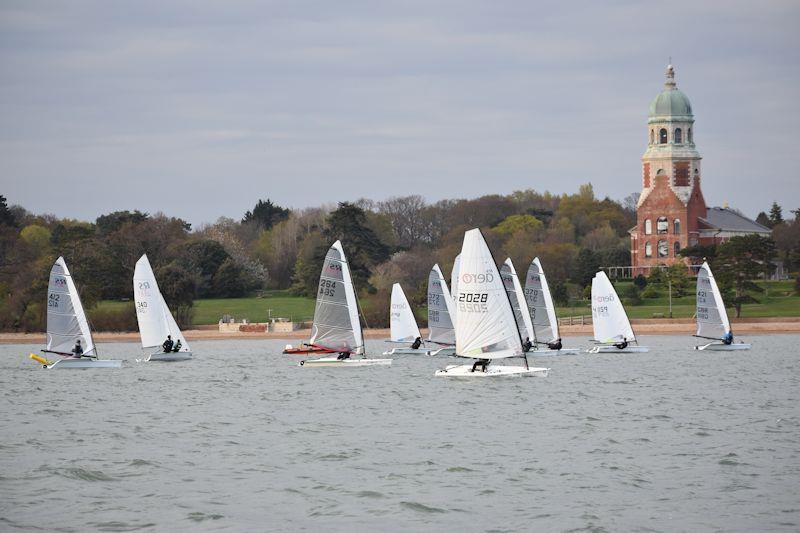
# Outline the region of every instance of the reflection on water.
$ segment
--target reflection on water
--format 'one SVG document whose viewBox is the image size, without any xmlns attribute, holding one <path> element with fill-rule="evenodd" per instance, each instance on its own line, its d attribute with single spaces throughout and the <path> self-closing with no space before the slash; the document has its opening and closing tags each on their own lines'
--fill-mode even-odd
<svg viewBox="0 0 800 533">
<path fill-rule="evenodd" d="M 206 341 L 193 344 L 197 359 L 186 363 L 134 363 L 141 353 L 135 344 L 101 344 L 101 353 L 129 361 L 121 370 L 44 371 L 26 359 L 32 346 L 0 346 L 0 383 L 2 390 L 0 460 L 0 529 L 93 529 L 107 531 L 284 528 L 318 530 L 570 530 L 798 530 L 800 521 L 796 492 L 800 456 L 797 347 L 800 335 L 753 336 L 754 350 L 731 354 L 690 352 L 688 337 L 650 337 L 642 341 L 654 349 L 648 354 L 568 356 L 537 361 L 553 368 L 550 377 L 463 381 L 434 378 L 432 373 L 452 360 L 419 356 L 397 356 L 392 367 L 341 369 L 297 367 L 298 356 L 280 355 L 284 341 Z M 372 353 L 379 353 L 383 343 L 369 342 Z"/>
</svg>

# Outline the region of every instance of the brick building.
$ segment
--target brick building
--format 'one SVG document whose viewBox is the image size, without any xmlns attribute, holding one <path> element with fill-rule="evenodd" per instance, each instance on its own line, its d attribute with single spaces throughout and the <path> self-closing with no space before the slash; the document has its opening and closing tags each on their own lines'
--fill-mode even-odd
<svg viewBox="0 0 800 533">
<path fill-rule="evenodd" d="M 769 229 L 728 208 L 707 208 L 701 189 L 701 157 L 694 142 L 694 117 L 688 97 L 676 87 L 673 66 L 668 65 L 664 89 L 650 104 L 648 120 L 648 147 L 642 158 L 642 190 L 637 207 L 637 225 L 630 230 L 632 275 L 645 274 L 654 266 L 686 261 L 677 254 L 683 248 L 694 245 L 719 243 L 733 236 L 756 233 L 769 235 Z"/>
</svg>

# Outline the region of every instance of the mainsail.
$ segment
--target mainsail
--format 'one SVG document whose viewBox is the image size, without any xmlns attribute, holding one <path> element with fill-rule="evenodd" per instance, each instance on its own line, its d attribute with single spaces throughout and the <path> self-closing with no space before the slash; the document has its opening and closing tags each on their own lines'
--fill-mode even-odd
<svg viewBox="0 0 800 533">
<path fill-rule="evenodd" d="M 712 338 L 724 338 L 731 330 L 729 319 L 717 284 L 708 264 L 704 262 L 697 275 L 696 304 L 697 336 Z"/>
<path fill-rule="evenodd" d="M 513 311 L 520 338 L 526 341 L 533 342 L 534 336 L 534 331 L 529 310 L 525 302 L 525 296 L 511 258 L 507 258 L 505 262 L 500 269 L 500 274 Z"/>
<path fill-rule="evenodd" d="M 455 345 L 455 332 L 452 320 L 454 316 L 453 301 L 446 282 L 437 263 L 432 269 L 429 275 L 428 286 L 428 321 L 429 333 L 428 340 L 441 345 Z"/>
<path fill-rule="evenodd" d="M 525 289 L 526 302 L 531 313 L 536 342 L 549 343 L 558 340 L 560 336 L 554 305 L 545 274 L 537 256 L 532 262 L 527 273 Z"/>
<path fill-rule="evenodd" d="M 86 316 L 75 284 L 63 258 L 59 256 L 51 270 L 48 289 L 47 316 L 47 344 L 46 351 L 64 354 L 69 354 L 77 340 L 81 340 L 84 354 L 91 355 L 96 354 L 96 350 Z"/>
<path fill-rule="evenodd" d="M 363 338 L 356 298 L 348 264 L 341 243 L 337 240 L 328 251 L 323 264 L 318 290 L 310 344 L 338 352 L 363 353 Z"/>
<path fill-rule="evenodd" d="M 402 288 L 399 283 L 395 283 L 392 288 L 390 318 L 390 333 L 392 342 L 412 342 L 421 337 L 413 312 L 406 297 Z"/>
<path fill-rule="evenodd" d="M 460 259 L 458 296 L 456 304 L 456 354 L 463 357 L 486 359 L 496 359 L 524 356 L 518 329 L 503 283 L 493 258 L 479 229 L 473 229 L 465 233 Z"/>
<path fill-rule="evenodd" d="M 592 282 L 591 299 L 594 336 L 595 341 L 602 343 L 615 343 L 624 341 L 631 342 L 635 341 L 635 336 L 623 306 L 613 286 L 605 273 L 601 271 L 596 274 Z"/>
<path fill-rule="evenodd" d="M 451 295 L 454 300 L 457 300 L 458 296 L 458 290 L 460 269 L 461 259 L 461 253 L 455 257 L 453 267 L 451 273 L 451 283 L 450 285 Z"/>
<path fill-rule="evenodd" d="M 188 343 L 182 334 L 160 291 L 146 253 L 136 262 L 133 281 L 134 296 L 142 346 L 144 348 L 160 347 L 169 334 L 174 342 L 181 341 L 181 353 L 190 351 Z"/>
</svg>

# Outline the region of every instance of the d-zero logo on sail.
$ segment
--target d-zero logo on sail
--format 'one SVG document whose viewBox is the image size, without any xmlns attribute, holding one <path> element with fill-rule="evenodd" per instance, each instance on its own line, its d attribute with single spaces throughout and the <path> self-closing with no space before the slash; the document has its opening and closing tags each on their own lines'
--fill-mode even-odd
<svg viewBox="0 0 800 533">
<path fill-rule="evenodd" d="M 595 301 L 598 303 L 605 303 L 615 301 L 615 299 L 613 295 L 600 295 L 595 297 Z"/>
<path fill-rule="evenodd" d="M 487 270 L 486 273 L 476 273 L 478 274 L 465 273 L 461 274 L 460 279 L 462 283 L 469 284 L 475 283 L 476 284 L 480 284 L 489 283 L 493 282 L 493 274 L 491 270 Z"/>
</svg>

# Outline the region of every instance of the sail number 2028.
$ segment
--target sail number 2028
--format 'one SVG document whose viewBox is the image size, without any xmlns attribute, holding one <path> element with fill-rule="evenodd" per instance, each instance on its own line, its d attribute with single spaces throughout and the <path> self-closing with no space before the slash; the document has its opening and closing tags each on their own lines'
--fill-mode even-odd
<svg viewBox="0 0 800 533">
<path fill-rule="evenodd" d="M 460 293 L 458 301 L 459 305 L 461 311 L 471 312 L 486 313 L 488 310 L 486 303 L 488 300 L 488 293 Z"/>
</svg>

